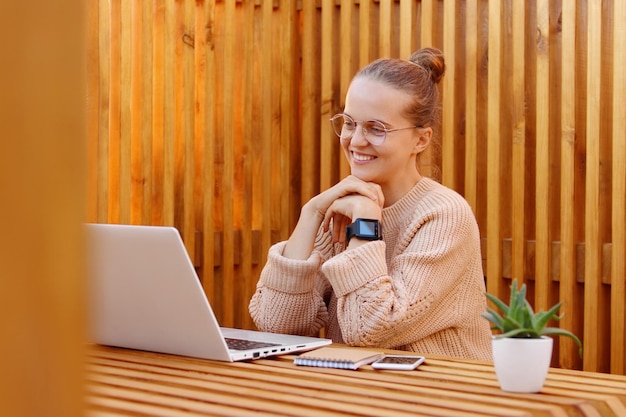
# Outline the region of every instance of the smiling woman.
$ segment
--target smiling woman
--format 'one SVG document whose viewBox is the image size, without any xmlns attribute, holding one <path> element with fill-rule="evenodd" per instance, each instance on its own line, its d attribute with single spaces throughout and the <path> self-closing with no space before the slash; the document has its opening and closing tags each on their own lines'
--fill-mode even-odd
<svg viewBox="0 0 626 417">
<path fill-rule="evenodd" d="M 347 93 L 344 112 L 330 119 L 351 168 L 351 175 L 307 202 L 302 208 L 300 218 L 289 240 L 278 243 L 271 248 L 255 294 L 250 303 L 250 312 L 258 327 L 267 331 L 313 335 L 325 327 L 326 335 L 338 343 L 405 350 L 467 358 L 491 359 L 491 337 L 489 327 L 480 316 L 486 305 L 478 228 L 470 207 L 459 194 L 424 176 L 419 172 L 417 158 L 430 145 L 440 110 L 437 85 L 445 72 L 444 58 L 439 50 L 427 48 L 415 52 L 409 61 L 397 59 L 380 59 L 363 68 L 353 79 Z"/>
</svg>

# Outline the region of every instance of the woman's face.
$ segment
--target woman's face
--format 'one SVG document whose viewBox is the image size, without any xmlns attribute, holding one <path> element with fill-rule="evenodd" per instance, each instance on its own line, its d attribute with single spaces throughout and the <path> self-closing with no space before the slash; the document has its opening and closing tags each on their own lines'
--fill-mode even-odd
<svg viewBox="0 0 626 417">
<path fill-rule="evenodd" d="M 421 177 L 416 166 L 416 155 L 424 149 L 428 142 L 424 143 L 424 129 L 417 128 L 399 130 L 387 133 L 385 141 L 379 145 L 372 145 L 365 139 L 361 126 L 361 121 L 377 120 L 382 122 L 389 129 L 412 127 L 412 122 L 403 116 L 404 110 L 409 104 L 411 97 L 406 93 L 381 82 L 364 77 L 357 77 L 352 82 L 347 93 L 344 113 L 353 118 L 357 123 L 358 127 L 351 138 L 341 140 L 341 144 L 351 168 L 351 173 L 362 180 L 379 184 L 387 196 L 386 188 L 404 195 Z"/>
</svg>

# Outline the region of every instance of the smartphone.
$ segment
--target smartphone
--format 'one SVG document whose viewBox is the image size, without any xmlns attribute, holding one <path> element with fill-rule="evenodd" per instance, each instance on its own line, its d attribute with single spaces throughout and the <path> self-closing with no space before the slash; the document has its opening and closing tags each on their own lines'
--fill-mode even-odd
<svg viewBox="0 0 626 417">
<path fill-rule="evenodd" d="M 378 360 L 370 365 L 375 369 L 400 370 L 412 370 L 417 368 L 421 364 L 425 361 L 425 356 L 405 355 L 387 355 L 382 358 Z"/>
</svg>

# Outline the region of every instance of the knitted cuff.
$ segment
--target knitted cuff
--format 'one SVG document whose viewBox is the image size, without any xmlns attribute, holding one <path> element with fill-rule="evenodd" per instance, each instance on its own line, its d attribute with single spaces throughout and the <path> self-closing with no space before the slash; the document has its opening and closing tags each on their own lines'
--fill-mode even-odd
<svg viewBox="0 0 626 417">
<path fill-rule="evenodd" d="M 321 262 L 319 255 L 314 251 L 307 260 L 297 260 L 284 257 L 283 252 L 287 242 L 279 242 L 271 247 L 268 253 L 268 258 L 267 263 L 262 272 L 260 279 L 263 285 L 274 290 L 286 293 L 297 294 L 310 292 L 314 288 L 317 271 Z"/>
<path fill-rule="evenodd" d="M 343 296 L 363 286 L 373 280 L 388 274 L 385 255 L 386 244 L 382 241 L 371 241 L 354 249 L 345 251 L 330 259 L 322 265 L 322 271 L 332 285 L 335 292 L 338 297 Z"/>
</svg>

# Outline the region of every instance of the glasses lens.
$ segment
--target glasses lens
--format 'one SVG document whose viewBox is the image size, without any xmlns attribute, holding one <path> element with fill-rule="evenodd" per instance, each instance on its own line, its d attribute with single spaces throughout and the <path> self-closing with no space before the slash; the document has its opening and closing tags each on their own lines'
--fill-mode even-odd
<svg viewBox="0 0 626 417">
<path fill-rule="evenodd" d="M 362 126 L 365 138 L 372 144 L 377 145 L 381 145 L 384 141 L 386 136 L 386 127 L 381 122 L 377 121 L 365 121 Z"/>
<path fill-rule="evenodd" d="M 350 138 L 353 134 L 356 128 L 356 123 L 353 119 L 346 115 L 341 114 L 337 114 L 330 119 L 332 125 L 335 132 L 338 137 L 343 139 Z"/>
</svg>

